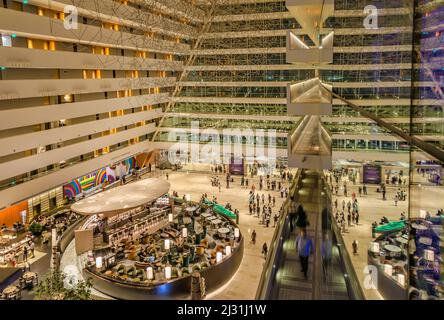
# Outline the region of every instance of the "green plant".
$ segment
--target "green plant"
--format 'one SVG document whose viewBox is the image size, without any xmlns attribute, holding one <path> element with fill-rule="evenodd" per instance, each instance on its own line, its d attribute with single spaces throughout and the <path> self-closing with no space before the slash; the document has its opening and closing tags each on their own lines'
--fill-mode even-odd
<svg viewBox="0 0 444 320">
<path fill-rule="evenodd" d="M 92 283 L 91 279 L 75 281 L 72 279 L 68 279 L 65 273 L 58 271 L 49 271 L 46 275 L 44 280 L 38 283 L 34 290 L 35 300 L 91 300 L 91 291 Z"/>
<path fill-rule="evenodd" d="M 37 236 L 41 235 L 43 230 L 43 226 L 40 224 L 36 222 L 34 222 L 29 226 L 29 230 L 33 235 Z"/>
</svg>

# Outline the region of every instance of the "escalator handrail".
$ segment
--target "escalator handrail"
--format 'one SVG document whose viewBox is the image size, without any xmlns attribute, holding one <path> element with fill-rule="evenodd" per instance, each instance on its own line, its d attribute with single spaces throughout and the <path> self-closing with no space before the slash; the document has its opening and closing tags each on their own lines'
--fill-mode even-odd
<svg viewBox="0 0 444 320">
<path fill-rule="evenodd" d="M 269 252 L 266 259 L 262 272 L 255 299 L 258 300 L 263 300 L 268 299 L 274 282 L 275 263 L 282 253 L 282 244 L 284 228 L 287 224 L 288 216 L 288 210 L 291 203 L 290 195 L 294 194 L 300 181 L 302 170 L 298 169 L 297 173 L 296 173 L 291 186 L 289 189 L 289 195 L 282 205 L 282 213 L 276 226 L 269 248 Z"/>
<path fill-rule="evenodd" d="M 341 263 L 343 264 L 343 268 L 347 276 L 345 280 L 349 297 L 353 300 L 365 300 L 365 295 L 362 288 L 355 269 L 352 264 L 350 256 L 347 249 L 342 235 L 338 228 L 336 221 L 334 216 L 332 210 L 328 210 L 330 215 L 331 221 L 332 231 L 336 240 L 338 246 L 340 258 Z M 326 192 L 327 199 L 331 204 L 332 198 L 332 193 L 326 178 L 324 174 L 322 177 L 324 188 L 323 192 Z"/>
</svg>

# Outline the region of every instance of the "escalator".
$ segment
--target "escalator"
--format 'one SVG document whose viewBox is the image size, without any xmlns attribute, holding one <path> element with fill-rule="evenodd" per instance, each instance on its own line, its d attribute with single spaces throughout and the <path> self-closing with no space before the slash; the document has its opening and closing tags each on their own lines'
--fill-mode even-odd
<svg viewBox="0 0 444 320">
<path fill-rule="evenodd" d="M 291 191 L 294 201 L 297 205 L 302 204 L 307 215 L 309 223 L 306 229 L 308 235 L 313 241 L 313 253 L 309 259 L 307 280 L 301 270 L 301 266 L 296 248 L 296 238 L 299 231 L 298 227 L 291 233 L 290 217 L 288 213 L 282 217 L 276 229 L 270 248 L 270 252 L 263 271 L 262 278 L 255 298 L 266 300 L 327 300 L 338 299 L 342 300 L 355 299 L 363 299 L 363 294 L 358 283 L 346 251 L 342 244 L 342 239 L 332 222 L 330 207 L 331 203 L 329 191 L 324 180 L 322 171 L 304 169 L 298 172 Z M 290 198 L 284 205 L 285 213 L 291 206 Z"/>
</svg>

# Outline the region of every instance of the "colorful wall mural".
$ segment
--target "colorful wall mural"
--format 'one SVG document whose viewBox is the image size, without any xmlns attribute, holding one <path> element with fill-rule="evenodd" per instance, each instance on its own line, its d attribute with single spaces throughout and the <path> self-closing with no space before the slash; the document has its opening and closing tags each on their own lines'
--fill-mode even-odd
<svg viewBox="0 0 444 320">
<path fill-rule="evenodd" d="M 63 186 L 63 191 L 64 197 L 69 198 L 73 198 L 77 195 L 107 182 L 110 183 L 114 182 L 118 178 L 122 177 L 128 174 L 136 165 L 136 161 L 134 157 L 127 159 L 116 165 L 103 168 L 90 174 L 74 180 L 67 184 Z"/>
</svg>

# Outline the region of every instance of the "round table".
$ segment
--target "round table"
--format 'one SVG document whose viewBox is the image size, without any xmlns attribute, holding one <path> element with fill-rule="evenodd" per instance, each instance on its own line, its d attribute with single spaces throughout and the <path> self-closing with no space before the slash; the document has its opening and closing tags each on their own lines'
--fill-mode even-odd
<svg viewBox="0 0 444 320">
<path fill-rule="evenodd" d="M 6 297 L 8 299 L 15 298 L 13 297 L 17 296 L 20 291 L 20 289 L 16 286 L 12 285 L 7 287 L 3 290 L 3 293 Z"/>
<path fill-rule="evenodd" d="M 217 232 L 218 232 L 218 235 L 222 238 L 226 238 L 226 236 L 230 233 L 230 229 L 225 227 L 221 227 L 223 228 L 219 228 Z"/>
<path fill-rule="evenodd" d="M 420 243 L 425 245 L 430 246 L 432 244 L 433 240 L 431 238 L 427 237 L 420 237 L 419 240 Z"/>
<path fill-rule="evenodd" d="M 27 281 L 33 280 L 37 278 L 37 274 L 33 272 L 29 272 L 29 271 L 23 274 L 23 278 L 26 282 Z"/>
<path fill-rule="evenodd" d="M 393 245 L 389 245 L 391 244 L 384 246 L 384 249 L 390 252 L 391 253 L 395 254 L 399 254 L 403 251 L 402 250 L 400 247 Z"/>
<path fill-rule="evenodd" d="M 408 243 L 408 239 L 407 239 L 403 237 L 397 237 L 395 240 L 398 242 L 402 244 L 406 244 Z"/>
<path fill-rule="evenodd" d="M 419 224 L 413 223 L 411 224 L 412 228 L 414 228 L 418 230 L 423 230 L 421 231 L 427 230 L 427 227 Z"/>
</svg>

